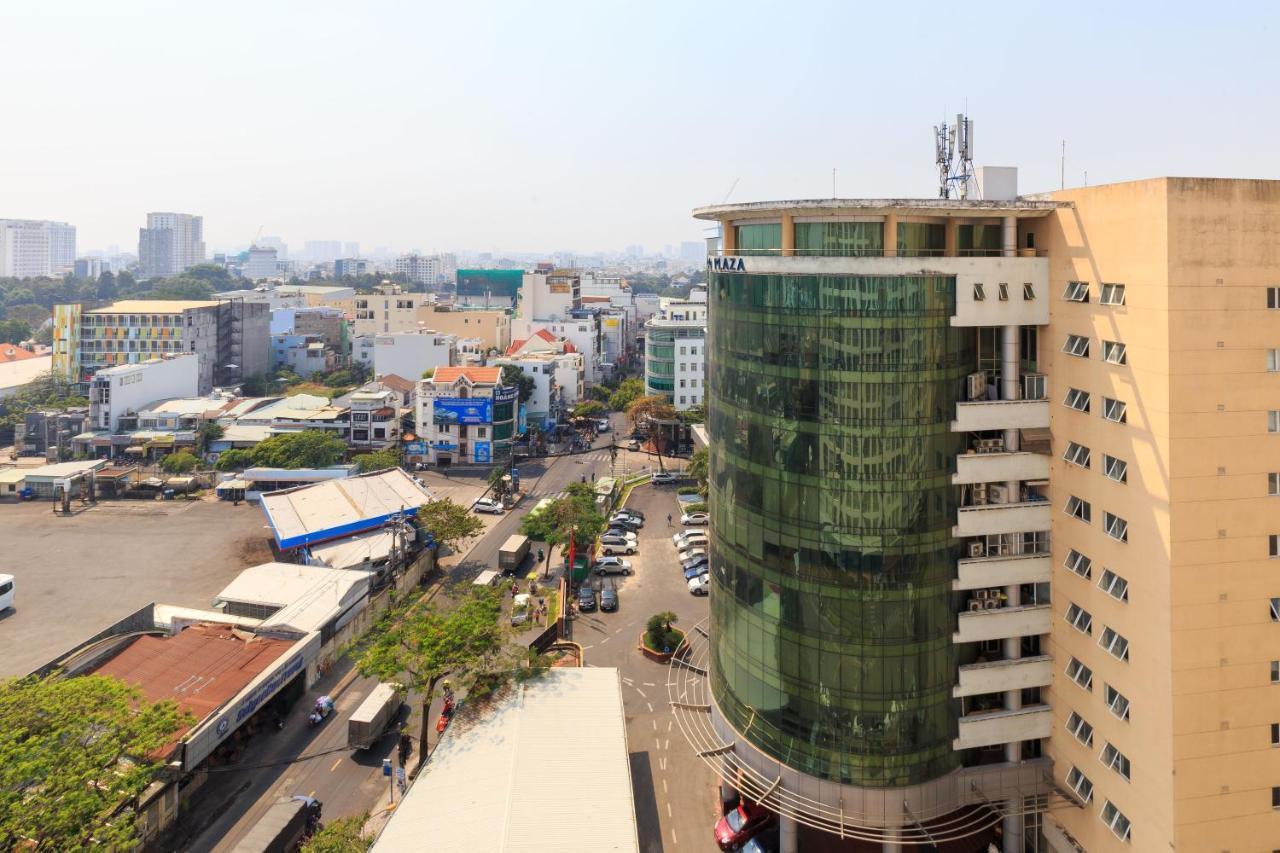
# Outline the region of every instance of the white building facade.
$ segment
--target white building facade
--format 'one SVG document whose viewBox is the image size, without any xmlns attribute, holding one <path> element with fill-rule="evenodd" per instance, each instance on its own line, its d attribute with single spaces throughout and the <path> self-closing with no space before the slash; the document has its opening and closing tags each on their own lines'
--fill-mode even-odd
<svg viewBox="0 0 1280 853">
<path fill-rule="evenodd" d="M 665 396 L 679 412 L 706 403 L 706 354 L 707 308 L 704 291 L 698 291 L 688 300 L 662 299 L 660 313 L 645 324 L 645 377 L 646 395 Z"/>
<path fill-rule="evenodd" d="M 418 331 L 380 334 L 373 337 L 373 371 L 376 376 L 396 375 L 412 380 L 420 379 L 426 371 L 445 366 L 458 365 L 457 337 L 428 330 Z M 362 352 L 368 351 L 362 347 Z"/>
<path fill-rule="evenodd" d="M 76 231 L 74 226 L 61 222 L 37 220 L 0 219 L 0 277 L 26 278 L 58 275 L 73 271 L 75 262 Z"/>
<path fill-rule="evenodd" d="M 92 429 L 113 431 L 117 429 L 121 416 L 135 414 L 149 405 L 161 400 L 197 396 L 200 382 L 200 360 L 196 354 L 185 354 L 98 370 L 90 380 L 90 418 Z"/>
</svg>

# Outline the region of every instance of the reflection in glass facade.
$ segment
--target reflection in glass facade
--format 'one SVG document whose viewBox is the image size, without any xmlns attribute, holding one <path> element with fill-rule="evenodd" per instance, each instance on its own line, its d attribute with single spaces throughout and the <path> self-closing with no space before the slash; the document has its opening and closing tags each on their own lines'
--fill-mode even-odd
<svg viewBox="0 0 1280 853">
<path fill-rule="evenodd" d="M 955 620 L 950 584 L 960 544 L 950 537 L 958 497 L 949 477 L 964 437 L 949 430 L 957 393 L 974 358 L 972 330 L 953 328 L 955 278 L 944 276 L 765 275 L 716 272 L 709 279 L 711 509 L 713 516 L 712 683 L 717 705 L 735 729 L 768 755 L 813 776 L 865 787 L 903 786 L 933 779 L 956 767 L 955 654 L 950 640 Z"/>
<path fill-rule="evenodd" d="M 829 222 L 795 223 L 795 255 L 834 256 L 878 256 L 883 254 L 883 222 Z"/>
<path fill-rule="evenodd" d="M 770 224 L 753 224 L 736 226 L 735 241 L 736 248 L 735 253 L 740 255 L 765 254 L 779 254 L 781 250 L 782 231 L 780 222 Z"/>
</svg>

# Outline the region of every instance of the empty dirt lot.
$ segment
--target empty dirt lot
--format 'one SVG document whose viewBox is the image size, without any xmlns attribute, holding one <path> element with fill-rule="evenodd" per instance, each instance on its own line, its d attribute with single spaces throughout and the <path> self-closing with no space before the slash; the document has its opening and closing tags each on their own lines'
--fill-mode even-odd
<svg viewBox="0 0 1280 853">
<path fill-rule="evenodd" d="M 270 533 L 258 505 L 205 501 L 189 502 L 111 501 L 84 510 L 76 503 L 72 517 L 54 516 L 50 502 L 0 504 L 0 573 L 15 575 L 15 610 L 0 614 L 0 677 L 27 673 L 150 602 L 208 608 L 212 598 L 244 567 L 272 560 Z"/>
</svg>

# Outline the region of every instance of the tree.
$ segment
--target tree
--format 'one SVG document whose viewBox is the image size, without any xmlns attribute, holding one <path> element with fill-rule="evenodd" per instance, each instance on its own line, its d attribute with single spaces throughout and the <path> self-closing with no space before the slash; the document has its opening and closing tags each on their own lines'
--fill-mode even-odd
<svg viewBox="0 0 1280 853">
<path fill-rule="evenodd" d="M 500 377 L 500 383 L 504 386 L 518 386 L 519 403 L 524 403 L 529 400 L 536 387 L 535 379 L 527 375 L 518 367 L 514 365 L 502 365 Z"/>
<path fill-rule="evenodd" d="M 688 409 L 677 413 L 681 422 L 687 424 L 704 424 L 706 420 L 706 409 L 704 404 L 699 403 L 692 406 Z"/>
<path fill-rule="evenodd" d="M 488 483 L 489 487 L 492 491 L 494 499 L 498 500 L 502 500 L 506 497 L 510 484 L 510 480 L 508 480 L 508 468 L 504 465 L 500 464 L 493 467 L 488 476 Z"/>
<path fill-rule="evenodd" d="M 0 792 L 0 849 L 66 850 L 81 849 L 131 849 L 135 844 L 137 815 L 131 800 L 158 778 L 164 768 L 162 751 L 182 728 L 195 723 L 191 715 L 182 713 L 172 701 L 149 703 L 138 689 L 113 678 L 93 675 L 78 677 L 23 678 L 0 681 Z"/>
<path fill-rule="evenodd" d="M 572 411 L 573 417 L 597 417 L 607 414 L 608 410 L 604 404 L 598 401 L 592 400 L 579 402 Z"/>
<path fill-rule="evenodd" d="M 671 624 L 678 620 L 678 615 L 670 611 L 664 611 L 650 617 L 646 625 L 645 643 L 648 647 L 658 652 L 673 651 L 684 637 L 681 633 L 673 629 Z"/>
<path fill-rule="evenodd" d="M 416 523 L 421 530 L 431 534 L 436 543 L 450 548 L 459 541 L 478 535 L 484 530 L 483 521 L 466 508 L 447 498 L 433 499 L 421 506 L 417 512 Z"/>
<path fill-rule="evenodd" d="M 100 275 L 96 283 L 95 294 L 98 299 L 103 300 L 110 300 L 115 298 L 117 292 L 116 279 L 114 275 L 111 271 L 103 271 Z"/>
<path fill-rule="evenodd" d="M 373 838 L 364 834 L 364 827 L 369 817 L 367 812 L 357 816 L 343 818 L 328 822 L 301 846 L 299 853 L 362 853 L 372 846 Z"/>
<path fill-rule="evenodd" d="M 88 406 L 88 400 L 77 395 L 71 385 L 50 373 L 44 373 L 20 388 L 13 394 L 0 400 L 0 440 L 7 442 L 13 439 L 13 427 L 24 419 L 27 412 L 35 410 L 61 410 L 66 408 Z"/>
<path fill-rule="evenodd" d="M 571 535 L 579 548 L 588 548 L 606 527 L 606 519 L 596 510 L 594 489 L 590 485 L 581 483 L 572 483 L 567 487 L 568 495 L 556 500 L 539 512 L 526 515 L 521 524 L 521 532 L 533 539 L 546 542 L 553 547 L 567 545 Z"/>
<path fill-rule="evenodd" d="M 0 343 L 7 343 L 16 344 L 29 339 L 32 331 L 31 326 L 22 319 L 14 318 L 0 321 Z"/>
<path fill-rule="evenodd" d="M 217 471 L 238 471 L 253 466 L 253 453 L 251 449 L 232 448 L 221 453 L 214 466 Z"/>
<path fill-rule="evenodd" d="M 198 432 L 198 444 L 201 452 L 206 452 L 210 444 L 221 438 L 225 433 L 224 427 L 215 422 L 209 421 L 202 424 Z"/>
<path fill-rule="evenodd" d="M 387 449 L 354 456 L 352 460 L 358 465 L 361 473 L 376 471 L 399 467 L 401 463 L 401 457 L 399 452 L 393 449 Z"/>
<path fill-rule="evenodd" d="M 198 458 L 189 452 L 183 450 L 165 456 L 160 465 L 163 472 L 174 474 L 183 474 L 194 470 L 198 464 Z"/>
<path fill-rule="evenodd" d="M 644 382 L 636 378 L 630 378 L 622 381 L 619 385 L 618 389 L 611 394 L 608 403 L 610 409 L 614 411 L 626 411 L 631 403 L 645 394 Z"/>
<path fill-rule="evenodd" d="M 626 407 L 627 416 L 634 427 L 647 422 L 669 422 L 677 419 L 676 410 L 664 396 L 653 395 L 636 398 Z"/>
<path fill-rule="evenodd" d="M 346 444 L 339 436 L 318 429 L 277 435 L 260 442 L 252 451 L 253 464 L 257 466 L 288 469 L 329 467 L 341 460 L 346 451 Z"/>
<path fill-rule="evenodd" d="M 422 693 L 422 716 L 419 743 L 419 767 L 427 753 L 430 706 L 437 683 L 455 671 L 465 670 L 472 676 L 500 650 L 502 634 L 498 621 L 502 608 L 496 589 L 487 588 L 471 588 L 453 610 L 443 614 L 429 605 L 415 605 L 400 618 L 391 617 L 374 629 L 371 641 L 357 662 L 360 674 L 376 677 L 383 681 L 401 681 L 411 689 Z"/>
<path fill-rule="evenodd" d="M 687 474 L 698 482 L 698 493 L 705 499 L 708 493 L 709 475 L 709 452 L 707 448 L 703 447 L 693 453 L 690 459 Z"/>
<path fill-rule="evenodd" d="M 247 397 L 262 397 L 268 395 L 271 390 L 269 386 L 267 377 L 263 375 L 247 376 L 240 384 L 240 393 Z"/>
</svg>

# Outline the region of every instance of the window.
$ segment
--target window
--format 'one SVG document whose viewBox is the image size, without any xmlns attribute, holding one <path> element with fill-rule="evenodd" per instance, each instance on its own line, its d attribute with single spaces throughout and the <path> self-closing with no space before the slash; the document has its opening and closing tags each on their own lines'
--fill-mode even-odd
<svg viewBox="0 0 1280 853">
<path fill-rule="evenodd" d="M 686 396 L 682 394 L 679 398 L 679 403 L 683 405 L 684 404 L 686 403 Z"/>
<path fill-rule="evenodd" d="M 1125 284 L 1103 283 L 1101 287 L 1100 303 L 1107 305 L 1125 305 Z"/>
<path fill-rule="evenodd" d="M 1078 357 L 1088 357 L 1089 353 L 1089 338 L 1082 336 L 1069 334 L 1063 347 L 1063 352 Z"/>
<path fill-rule="evenodd" d="M 1129 641 L 1110 627 L 1105 627 L 1099 640 L 1099 645 L 1111 655 L 1121 661 L 1129 661 Z"/>
<path fill-rule="evenodd" d="M 1269 556 L 1272 558 L 1280 557 L 1280 535 L 1272 534 L 1269 537 Z"/>
<path fill-rule="evenodd" d="M 1033 286 L 1031 283 L 1023 283 L 1023 297 L 1024 301 L 1033 301 L 1035 298 L 1035 294 Z"/>
<path fill-rule="evenodd" d="M 1108 683 L 1104 688 L 1104 700 L 1113 715 L 1122 720 L 1128 721 L 1130 718 L 1130 704 L 1128 699 Z"/>
<path fill-rule="evenodd" d="M 1085 690 L 1091 691 L 1092 687 L 1092 670 L 1072 656 L 1066 668 L 1065 673 L 1069 679 Z"/>
<path fill-rule="evenodd" d="M 1106 800 L 1100 816 L 1103 823 L 1108 826 L 1119 839 L 1126 842 L 1130 840 L 1131 828 L 1130 821 L 1114 805 L 1110 800 Z"/>
<path fill-rule="evenodd" d="M 1272 809 L 1280 809 L 1280 787 L 1273 786 L 1271 790 L 1272 794 Z"/>
<path fill-rule="evenodd" d="M 1104 397 L 1103 400 L 1103 410 L 1102 414 L 1105 419 L 1119 423 L 1127 423 L 1127 404 L 1121 401 Z"/>
<path fill-rule="evenodd" d="M 1270 599 L 1270 614 L 1272 622 L 1280 622 L 1280 598 L 1273 598 Z"/>
<path fill-rule="evenodd" d="M 1101 757 L 1102 763 L 1123 777 L 1126 781 L 1130 781 L 1131 775 L 1131 769 L 1129 759 L 1112 744 L 1108 742 L 1104 748 Z"/>
<path fill-rule="evenodd" d="M 985 292 L 983 283 L 975 282 L 973 286 L 973 301 L 985 301 Z"/>
<path fill-rule="evenodd" d="M 1268 473 L 1268 494 L 1271 496 L 1280 496 L 1280 473 Z"/>
<path fill-rule="evenodd" d="M 1271 684 L 1280 684 L 1280 660 L 1271 660 Z"/>
<path fill-rule="evenodd" d="M 1114 539 L 1123 542 L 1127 542 L 1127 521 L 1109 512 L 1104 511 L 1104 531 Z"/>
<path fill-rule="evenodd" d="M 1280 433 L 1280 411 L 1270 410 L 1268 413 L 1268 432 L 1273 433 Z M 192 345 L 194 350 L 194 342 Z"/>
<path fill-rule="evenodd" d="M 1076 767 L 1073 765 L 1066 778 L 1067 787 L 1071 789 L 1080 799 L 1082 803 L 1089 803 L 1091 799 L 1093 790 L 1093 783 Z"/>
<path fill-rule="evenodd" d="M 1280 309 L 1280 287 L 1269 287 L 1267 290 L 1267 308 L 1272 309 Z"/>
<path fill-rule="evenodd" d="M 1063 459 L 1069 463 L 1086 469 L 1090 467 L 1091 452 L 1089 448 L 1078 444 L 1070 441 L 1063 455 Z"/>
<path fill-rule="evenodd" d="M 1083 303 L 1089 301 L 1089 286 L 1087 282 L 1077 281 L 1069 281 L 1066 285 L 1063 296 L 1064 300 Z"/>
<path fill-rule="evenodd" d="M 1098 585 L 1104 592 L 1122 602 L 1128 602 L 1128 581 L 1109 569 L 1105 569 Z"/>
<path fill-rule="evenodd" d="M 477 438 L 487 438 L 487 428 L 482 426 L 477 428 L 476 435 Z"/>
<path fill-rule="evenodd" d="M 1068 570 L 1086 579 L 1091 579 L 1091 559 L 1072 548 L 1068 553 L 1064 563 Z"/>
<path fill-rule="evenodd" d="M 1087 747 L 1091 747 L 1093 739 L 1093 727 L 1077 713 L 1072 710 L 1066 722 L 1066 729 L 1070 733 L 1081 743 Z M 1278 723 L 1276 727 L 1280 727 Z"/>
<path fill-rule="evenodd" d="M 1082 633 L 1087 635 L 1091 635 L 1092 629 L 1092 617 L 1090 613 L 1073 602 L 1069 607 L 1064 615 L 1065 621 Z"/>
<path fill-rule="evenodd" d="M 1091 505 L 1085 501 L 1076 496 L 1070 496 L 1065 507 L 1064 511 L 1069 515 L 1079 519 L 1087 523 L 1091 523 Z"/>
<path fill-rule="evenodd" d="M 1002 282 L 998 284 L 998 297 L 999 301 L 1008 301 L 1009 297 L 1009 291 L 1007 283 Z"/>
<path fill-rule="evenodd" d="M 1270 727 L 1271 733 L 1271 746 L 1274 747 L 1280 746 L 1280 723 L 1272 723 Z"/>
<path fill-rule="evenodd" d="M 1069 408 L 1084 413 L 1090 413 L 1090 393 L 1074 388 L 1070 388 L 1064 400 L 1064 404 Z"/>
<path fill-rule="evenodd" d="M 1104 460 L 1103 472 L 1106 477 L 1115 481 L 1122 483 L 1127 483 L 1127 462 L 1104 453 L 1103 462 Z"/>
<path fill-rule="evenodd" d="M 1109 363 L 1119 365 L 1123 365 L 1127 364 L 1127 346 L 1122 343 L 1112 341 L 1102 340 L 1102 354 L 1103 360 Z"/>
<path fill-rule="evenodd" d="M 1280 349 L 1269 349 L 1266 351 L 1267 361 L 1267 368 L 1268 372 L 1275 372 L 1280 371 Z"/>
</svg>

